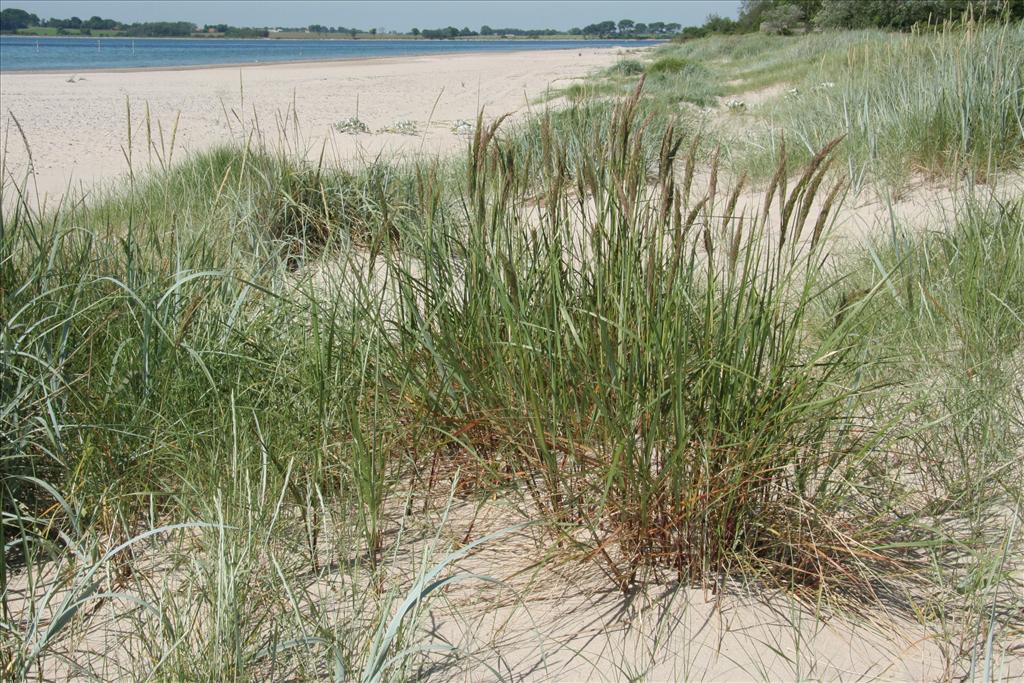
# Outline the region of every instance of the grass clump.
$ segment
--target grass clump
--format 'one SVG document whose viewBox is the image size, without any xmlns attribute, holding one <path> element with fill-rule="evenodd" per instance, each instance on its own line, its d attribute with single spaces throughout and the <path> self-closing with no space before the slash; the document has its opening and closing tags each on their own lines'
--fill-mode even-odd
<svg viewBox="0 0 1024 683">
<path fill-rule="evenodd" d="M 704 107 L 712 105 L 723 92 L 713 81 L 712 74 L 705 66 L 672 56 L 665 56 L 657 59 L 647 66 L 646 74 L 650 80 L 649 86 L 657 99 L 662 99 L 669 107 L 684 102 Z"/>
<path fill-rule="evenodd" d="M 611 96 L 625 96 L 635 89 L 640 76 L 649 82 L 648 93 L 643 105 L 648 110 L 658 110 L 658 117 L 666 119 L 678 115 L 677 106 L 682 102 L 708 107 L 722 91 L 718 86 L 713 84 L 710 71 L 702 64 L 667 54 L 645 64 L 638 60 L 623 60 L 604 72 L 601 78 L 575 83 L 556 93 L 565 97 L 578 106 Z"/>
<path fill-rule="evenodd" d="M 860 370 L 865 380 L 881 387 L 864 402 L 869 415 L 898 415 L 891 429 L 891 438 L 872 481 L 879 500 L 919 533 L 934 539 L 925 552 L 938 571 L 926 574 L 935 594 L 939 638 L 951 659 L 977 671 L 1001 659 L 992 643 L 1015 632 L 1022 601 L 1014 548 L 1020 548 L 1024 498 L 1019 482 L 1024 481 L 1024 359 L 1020 351 L 1024 338 L 1024 302 L 1019 293 L 1024 269 L 1024 206 L 1019 199 L 999 203 L 976 195 L 962 200 L 955 209 L 924 232 L 911 231 L 894 222 L 889 236 L 876 238 L 865 250 L 845 262 L 839 272 L 839 298 L 825 308 L 827 327 L 838 323 L 847 328 L 857 355 L 883 360 Z"/>
<path fill-rule="evenodd" d="M 678 57 L 668 56 L 664 56 L 656 59 L 648 65 L 644 71 L 649 75 L 668 74 L 677 74 L 695 66 L 693 63 Z"/>
<path fill-rule="evenodd" d="M 942 511 L 957 510 L 976 521 L 979 512 L 1004 495 L 1004 504 L 1017 505 L 1015 487 L 1005 488 L 1005 473 L 1021 469 L 1020 438 L 1024 405 L 1021 401 L 1019 382 L 1024 375 L 1024 360 L 1019 351 L 1024 340 L 1024 299 L 1017 284 L 1024 280 L 1024 206 L 1019 200 L 991 205 L 973 199 L 960 206 L 951 224 L 918 236 L 895 226 L 890 238 L 878 240 L 866 257 L 850 267 L 845 277 L 848 291 L 877 291 L 873 297 L 855 304 L 865 309 L 850 331 L 863 344 L 900 360 L 885 369 L 889 378 L 899 376 L 907 388 L 889 393 L 885 400 L 896 401 L 899 395 L 919 413 L 914 425 L 929 425 L 912 438 L 916 452 L 912 461 L 923 467 L 923 475 L 935 485 L 930 497 Z"/>
<path fill-rule="evenodd" d="M 848 360 L 841 334 L 809 346 L 801 332 L 804 315 L 820 286 L 795 244 L 816 248 L 825 218 L 791 208 L 810 205 L 827 149 L 795 187 L 778 190 L 785 222 L 777 241 L 761 239 L 762 217 L 732 222 L 714 218 L 730 201 L 712 186 L 702 195 L 677 185 L 671 166 L 682 142 L 672 126 L 662 135 L 654 188 L 650 187 L 638 98 L 616 107 L 607 138 L 598 135 L 588 147 L 601 155 L 570 155 L 546 122 L 539 155 L 526 157 L 485 130 L 475 140 L 469 169 L 468 226 L 424 234 L 420 252 L 430 255 L 416 274 L 396 263 L 392 275 L 402 288 L 401 339 L 416 363 L 409 386 L 429 416 L 478 426 L 488 437 L 472 446 L 487 476 L 503 482 L 502 472 L 513 471 L 532 500 L 559 528 L 576 530 L 566 540 L 598 558 L 624 591 L 650 567 L 671 567 L 687 582 L 755 568 L 791 582 L 824 583 L 831 574 L 810 535 L 832 539 L 829 548 L 841 548 L 856 525 L 833 526 L 847 495 L 837 472 L 855 470 L 865 444 L 851 436 L 844 412 L 859 393 L 833 381 Z M 522 199 L 533 176 L 544 180 L 536 209 Z"/>
<path fill-rule="evenodd" d="M 406 431 L 372 429 L 388 417 L 374 385 L 378 364 L 363 366 L 368 351 L 381 343 L 366 324 L 368 286 L 342 288 L 327 302 L 294 273 L 261 209 L 283 195 L 303 214 L 283 227 L 303 226 L 293 239 L 314 241 L 309 226 L 333 226 L 334 213 L 315 213 L 335 184 L 346 189 L 357 181 L 347 173 L 333 176 L 245 149 L 214 151 L 87 208 L 60 210 L 44 221 L 20 201 L 0 230 L 0 376 L 4 390 L 0 414 L 3 521 L 1 668 L 15 680 L 41 675 L 64 676 L 59 651 L 76 652 L 96 614 L 113 614 L 130 659 L 104 656 L 80 664 L 99 677 L 125 670 L 183 679 L 286 675 L 309 679 L 372 672 L 374 681 L 400 675 L 412 660 L 401 651 L 416 629 L 415 618 L 394 623 L 391 612 L 407 588 L 400 580 L 384 584 L 377 578 L 383 549 L 384 513 Z M 367 173 L 365 182 L 385 191 L 386 178 Z M 328 603 L 344 612 L 343 619 L 315 606 Z M 400 614 L 421 612 L 413 598 Z M 412 596 L 422 596 L 434 589 L 423 583 Z M 363 266 L 361 282 L 371 282 L 372 271 Z M 431 562 L 412 571 L 428 575 Z"/>
<path fill-rule="evenodd" d="M 607 74 L 615 76 L 634 76 L 639 75 L 645 72 L 645 66 L 641 61 L 634 59 L 622 59 L 607 70 Z"/>
</svg>

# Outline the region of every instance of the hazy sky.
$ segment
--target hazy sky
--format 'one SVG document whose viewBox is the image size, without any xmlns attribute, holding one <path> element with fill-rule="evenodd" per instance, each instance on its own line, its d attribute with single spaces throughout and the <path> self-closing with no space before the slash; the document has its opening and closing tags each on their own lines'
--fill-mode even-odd
<svg viewBox="0 0 1024 683">
<path fill-rule="evenodd" d="M 567 29 L 605 20 L 631 19 L 644 22 L 656 21 L 677 22 L 685 26 L 701 24 L 710 12 L 736 18 L 740 0 L 695 0 L 539 1 L 529 0 L 507 1 L 397 1 L 365 0 L 357 2 L 334 0 L 187 0 L 165 1 L 117 0 L 0 0 L 0 6 L 21 8 L 45 18 L 77 16 L 84 19 L 94 15 L 124 21 L 186 20 L 198 23 L 225 23 L 244 26 L 303 26 L 313 23 L 371 28 L 385 28 L 406 31 L 413 27 L 467 26 L 475 30 L 485 23 L 493 27 L 550 28 Z"/>
</svg>

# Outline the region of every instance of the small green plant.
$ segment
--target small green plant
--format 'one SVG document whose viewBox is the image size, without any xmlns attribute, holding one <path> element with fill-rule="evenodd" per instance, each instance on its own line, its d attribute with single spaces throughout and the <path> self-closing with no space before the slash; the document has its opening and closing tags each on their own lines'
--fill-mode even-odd
<svg viewBox="0 0 1024 683">
<path fill-rule="evenodd" d="M 637 76 L 645 72 L 645 67 L 643 63 L 634 59 L 622 59 L 607 70 L 610 75 L 629 76 Z"/>
<path fill-rule="evenodd" d="M 380 132 L 414 136 L 418 134 L 418 126 L 415 121 L 407 120 L 402 120 L 380 129 Z"/>
<path fill-rule="evenodd" d="M 452 125 L 450 129 L 453 133 L 462 136 L 468 136 L 472 134 L 473 130 L 473 125 L 470 121 L 463 119 L 457 119 Z"/>
<path fill-rule="evenodd" d="M 664 56 L 658 58 L 646 67 L 645 72 L 650 76 L 662 74 L 679 74 L 696 65 L 692 62 L 682 58 L 671 56 Z"/>
<path fill-rule="evenodd" d="M 339 132 L 353 135 L 358 134 L 365 134 L 370 132 L 369 127 L 361 120 L 358 117 L 354 116 L 334 124 L 335 129 Z"/>
</svg>

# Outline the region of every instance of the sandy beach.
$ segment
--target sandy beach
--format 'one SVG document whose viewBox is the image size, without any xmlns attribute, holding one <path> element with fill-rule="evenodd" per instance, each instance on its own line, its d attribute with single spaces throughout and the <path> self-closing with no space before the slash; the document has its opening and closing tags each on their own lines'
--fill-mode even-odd
<svg viewBox="0 0 1024 683">
<path fill-rule="evenodd" d="M 322 148 L 332 164 L 385 155 L 458 150 L 466 140 L 451 129 L 458 119 L 473 120 L 481 107 L 491 114 L 522 113 L 537 105 L 547 89 L 559 87 L 619 60 L 622 48 L 611 48 L 468 54 L 162 70 L 73 73 L 0 73 L 0 98 L 3 102 L 4 122 L 0 136 L 5 182 L 21 181 L 31 166 L 40 196 L 54 198 L 71 190 L 89 190 L 127 174 L 130 112 L 132 166 L 136 173 L 165 159 L 178 162 L 186 155 L 261 131 L 268 142 L 286 141 L 293 148 L 318 157 Z M 371 132 L 357 135 L 336 132 L 333 125 L 357 114 Z M 403 121 L 416 122 L 417 135 L 377 132 Z M 177 130 L 172 151 L 171 140 L 177 118 Z"/>
</svg>

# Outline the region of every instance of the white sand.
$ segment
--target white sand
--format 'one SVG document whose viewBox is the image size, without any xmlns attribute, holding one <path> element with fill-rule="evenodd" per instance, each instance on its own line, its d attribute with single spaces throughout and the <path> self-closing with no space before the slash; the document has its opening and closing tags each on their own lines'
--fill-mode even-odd
<svg viewBox="0 0 1024 683">
<path fill-rule="evenodd" d="M 946 618 L 950 634 L 919 624 L 898 598 L 876 604 L 862 604 L 865 614 L 822 609 L 771 590 L 726 581 L 721 591 L 649 579 L 625 598 L 595 563 L 545 555 L 542 548 L 551 541 L 538 527 L 528 527 L 486 543 L 451 570 L 464 578 L 431 597 L 413 639 L 416 646 L 454 646 L 453 659 L 437 654 L 425 673 L 428 680 L 465 681 L 621 681 L 640 674 L 648 681 L 934 681 L 966 678 L 971 650 L 961 650 L 976 634 L 954 609 Z M 159 665 L 167 647 L 189 653 L 214 634 L 206 594 L 209 576 L 196 569 L 217 559 L 184 540 L 185 546 L 160 541 L 137 546 L 131 577 L 122 589 L 152 604 L 185 611 L 194 640 L 171 637 L 138 605 L 123 599 L 110 600 L 68 628 L 44 655 L 35 671 L 45 680 L 119 680 L 141 675 Z M 467 539 L 514 527 L 520 515 L 502 503 L 485 505 L 455 500 L 444 523 L 435 510 L 422 514 L 403 531 L 401 546 L 388 551 L 388 584 L 403 592 L 415 582 L 426 556 L 428 567 Z M 350 601 L 351 581 L 368 580 L 358 567 L 350 574 L 329 568 L 349 551 L 343 539 L 322 538 L 321 572 L 303 571 L 290 578 L 300 614 L 327 629 L 348 628 L 360 618 L 373 616 L 373 600 L 361 605 Z M 1024 653 L 998 640 L 993 656 L 994 680 L 1017 681 L 1024 675 Z M 28 592 L 40 595 L 50 588 L 56 565 L 43 566 L 40 582 L 30 587 L 23 572 L 12 577 L 10 601 L 16 615 L 24 613 Z M 243 563 L 229 571 L 257 594 L 262 569 Z M 240 605 L 246 625 L 261 607 Z M 271 551 L 281 558 L 290 552 L 276 541 Z M 390 618 L 394 606 L 385 606 L 378 618 Z M 61 587 L 54 605 L 66 594 Z M 280 602 L 267 609 L 286 609 Z"/>
<path fill-rule="evenodd" d="M 614 63 L 622 52 L 614 48 L 420 56 L 343 61 L 120 72 L 60 73 L 0 73 L 0 92 L 4 121 L 0 134 L 6 181 L 23 178 L 29 167 L 29 154 L 11 116 L 19 121 L 29 144 L 39 192 L 54 197 L 70 188 L 85 189 L 126 174 L 129 124 L 127 102 L 131 103 L 132 165 L 136 173 L 170 155 L 170 138 L 176 117 L 180 115 L 172 162 L 186 154 L 244 137 L 242 121 L 250 131 L 255 120 L 269 143 L 282 140 L 280 126 L 287 127 L 289 145 L 295 145 L 295 110 L 301 147 L 308 154 L 318 156 L 323 143 L 332 162 L 399 152 L 433 152 L 460 149 L 466 140 L 450 130 L 457 119 L 474 120 L 480 106 L 493 117 L 508 112 L 521 113 L 537 105 L 547 89 L 566 86 L 567 82 Z M 352 135 L 335 132 L 332 125 L 356 114 L 358 97 L 358 115 L 373 133 Z M 403 120 L 414 121 L 421 134 L 414 136 L 376 132 Z M 150 135 L 146 129 L 146 106 L 150 114 Z"/>
</svg>

